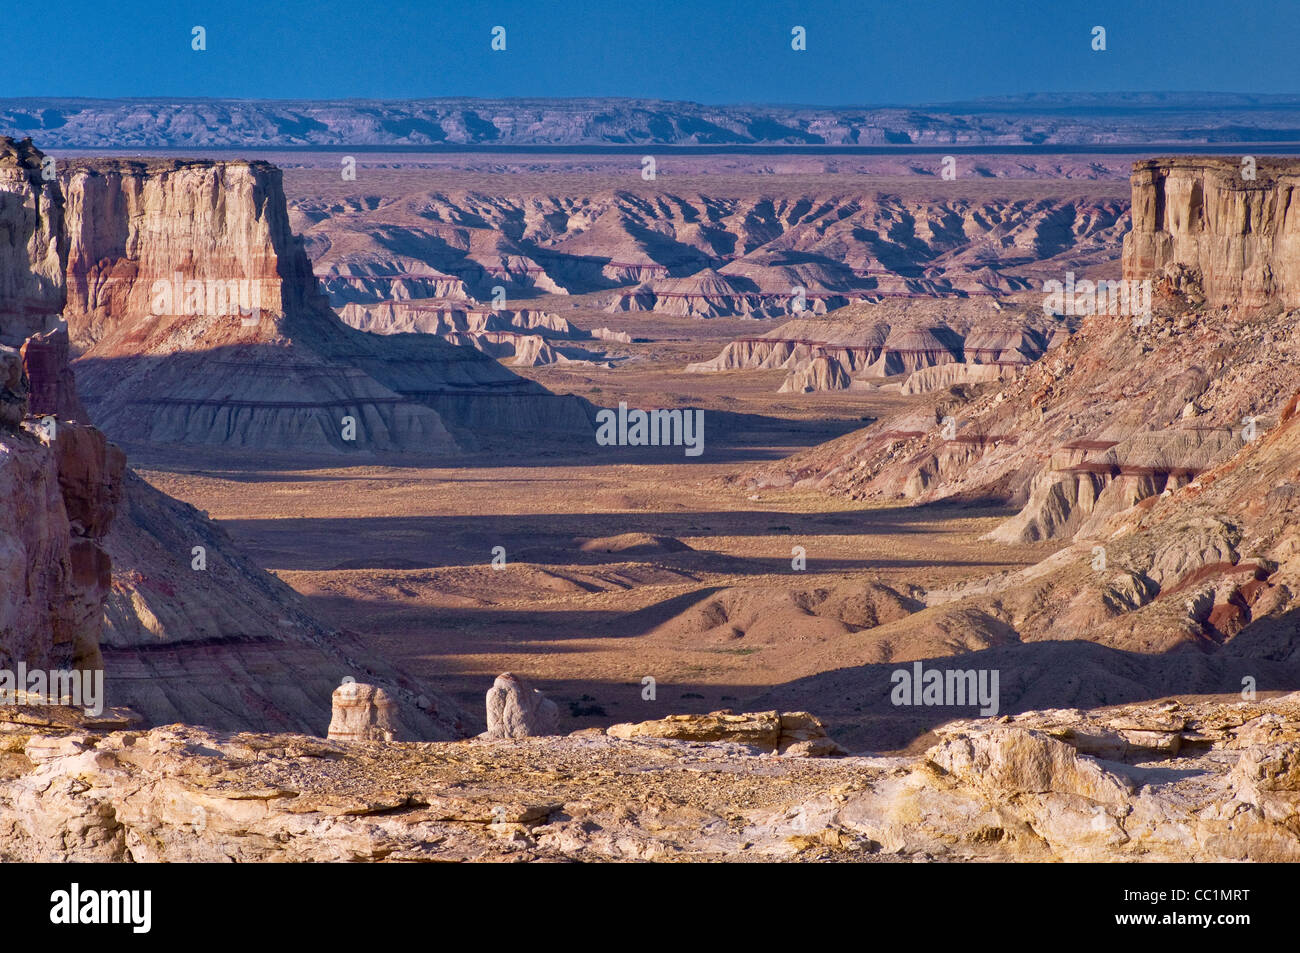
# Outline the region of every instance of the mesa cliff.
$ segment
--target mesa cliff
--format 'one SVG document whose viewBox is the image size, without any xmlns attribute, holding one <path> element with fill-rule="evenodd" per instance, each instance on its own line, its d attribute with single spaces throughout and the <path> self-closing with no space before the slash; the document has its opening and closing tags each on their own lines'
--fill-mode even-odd
<svg viewBox="0 0 1300 953">
<path fill-rule="evenodd" d="M 1123 269 L 1125 279 L 1164 279 L 1203 298 L 1207 305 L 1254 308 L 1273 303 L 1289 308 L 1300 306 L 1300 215 L 1294 200 L 1300 181 L 1300 170 L 1288 160 L 1190 157 L 1172 157 L 1137 162 L 1132 177 L 1132 230 L 1124 238 Z"/>
<path fill-rule="evenodd" d="M 291 234 L 279 169 L 264 162 L 113 159 L 72 162 L 59 175 L 67 197 L 67 318 L 74 346 L 83 350 L 77 361 L 82 396 L 98 425 L 126 444 L 185 444 L 217 449 L 306 454 L 371 453 L 452 453 L 510 434 L 565 437 L 590 432 L 589 410 L 580 399 L 556 395 L 513 374 L 486 355 L 427 334 L 378 337 L 347 328 L 328 307 L 300 239 Z"/>
<path fill-rule="evenodd" d="M 1133 174 L 1135 233 L 1125 241 L 1126 276 L 1158 285 L 1150 316 L 1098 313 L 1084 317 L 1078 331 L 1008 382 L 989 382 L 973 393 L 936 390 L 911 410 L 747 476 L 752 487 L 812 487 L 858 499 L 967 502 L 997 500 L 1020 509 L 987 537 L 993 542 L 1016 544 L 1058 539 L 1064 548 L 1032 567 L 921 594 L 927 609 L 906 620 L 910 630 L 959 626 L 982 648 L 1006 643 L 1068 641 L 1086 640 L 1140 656 L 1196 648 L 1206 690 L 1230 690 L 1234 679 L 1281 665 L 1269 674 L 1287 685 L 1297 660 L 1291 641 L 1297 604 L 1294 520 L 1287 482 L 1296 465 L 1296 366 L 1300 359 L 1300 314 L 1290 309 L 1290 270 L 1297 259 L 1290 243 L 1287 207 L 1294 164 L 1263 160 L 1255 183 L 1234 184 L 1224 160 L 1177 159 L 1138 163 Z M 1029 648 L 1012 643 L 997 663 L 1006 673 Z M 835 679 L 826 677 L 820 689 L 833 695 Z M 1097 655 L 1100 670 L 1112 663 Z"/>
<path fill-rule="evenodd" d="M 125 460 L 122 452 L 82 420 L 74 423 L 59 412 L 76 408 L 66 361 L 66 340 L 58 317 L 64 306 L 63 264 L 66 255 L 62 197 L 56 183 L 43 174 L 42 155 L 29 142 L 0 141 L 0 498 L 0 663 L 8 668 L 20 661 L 36 668 L 98 668 L 101 606 L 110 586 L 110 562 L 103 545 L 120 503 Z"/>
</svg>

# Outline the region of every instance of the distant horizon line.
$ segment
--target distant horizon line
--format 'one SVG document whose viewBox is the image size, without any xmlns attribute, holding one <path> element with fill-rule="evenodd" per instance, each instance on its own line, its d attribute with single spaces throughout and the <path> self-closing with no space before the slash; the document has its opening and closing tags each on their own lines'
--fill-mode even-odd
<svg viewBox="0 0 1300 953">
<path fill-rule="evenodd" d="M 377 97 L 371 96 L 299 97 L 196 96 L 159 94 L 136 96 L 102 96 L 75 94 L 50 94 L 19 96 L 0 96 L 0 104 L 48 102 L 128 103 L 342 104 L 353 103 L 386 103 L 397 104 L 466 102 L 489 103 L 576 103 L 593 102 L 645 103 L 715 108 L 759 108 L 793 110 L 875 110 L 970 107 L 1029 106 L 1109 105 L 1153 108 L 1196 105 L 1198 100 L 1210 100 L 1206 108 L 1221 108 L 1232 105 L 1300 105 L 1300 93 L 1257 93 L 1220 90 L 1136 90 L 1103 92 L 1074 90 L 995 95 L 951 100 L 835 104 L 829 103 L 742 101 L 713 102 L 645 96 L 614 95 L 566 96 L 481 96 L 469 95 Z"/>
</svg>

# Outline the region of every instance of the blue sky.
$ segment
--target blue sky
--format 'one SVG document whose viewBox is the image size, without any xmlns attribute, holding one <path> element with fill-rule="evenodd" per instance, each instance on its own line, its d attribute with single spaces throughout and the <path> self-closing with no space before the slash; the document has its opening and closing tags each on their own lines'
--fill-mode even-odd
<svg viewBox="0 0 1300 953">
<path fill-rule="evenodd" d="M 192 96 L 278 98 L 349 98 L 630 96 L 707 102 L 760 102 L 838 105 L 931 102 L 1049 91 L 1161 91 L 1300 92 L 1300 2 L 1293 0 L 1075 2 L 1071 0 L 891 0 L 521 0 L 442 2 L 335 0 L 158 4 L 148 9 L 78 0 L 44 0 L 13 16 L 0 37 L 0 96 Z M 791 27 L 807 28 L 807 51 L 790 50 Z M 1107 51 L 1091 50 L 1091 30 L 1099 24 L 1107 29 Z M 207 28 L 207 51 L 191 51 L 191 27 Z M 490 30 L 506 26 L 506 52 L 490 50 Z"/>
</svg>

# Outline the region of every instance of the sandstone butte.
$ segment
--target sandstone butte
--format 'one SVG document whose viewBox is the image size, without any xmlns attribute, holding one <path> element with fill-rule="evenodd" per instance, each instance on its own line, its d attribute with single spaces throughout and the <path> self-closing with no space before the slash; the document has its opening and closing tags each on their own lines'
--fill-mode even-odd
<svg viewBox="0 0 1300 953">
<path fill-rule="evenodd" d="M 1300 695 L 1255 700 L 1164 701 L 1093 710 L 1053 709 L 941 725 L 922 754 L 883 758 L 864 752 L 837 758 L 814 717 L 801 712 L 717 713 L 559 736 L 444 741 L 339 740 L 178 724 L 148 729 L 119 707 L 92 718 L 60 706 L 0 708 L 0 855 L 7 859 L 71 860 L 768 859 L 1297 860 L 1298 855 Z M 1082 573 L 1070 548 L 1040 566 L 949 593 L 925 593 L 931 612 L 966 603 L 1101 640 L 1148 631 L 1145 652 L 1166 652 L 1171 638 L 1219 638 L 1225 653 L 1237 650 L 1231 635 L 1249 621 L 1254 659 L 1294 656 L 1294 593 L 1300 590 L 1294 475 L 1300 470 L 1300 432 L 1289 374 L 1261 363 L 1263 436 L 1209 458 L 1190 480 L 1178 460 L 1098 468 L 1103 489 L 1129 477 L 1129 505 L 1093 511 L 1119 557 L 1110 574 Z M 86 423 L 57 419 L 53 436 L 29 414 L 75 407 L 57 339 L 65 309 L 83 330 L 95 326 L 98 303 L 75 289 L 62 188 L 40 176 L 40 155 L 29 143 L 4 142 L 0 157 L 1 267 L 0 342 L 6 346 L 0 460 L 1 577 L 6 581 L 0 640 L 7 657 L 49 666 L 99 664 L 101 608 L 110 577 L 104 543 L 113 539 L 127 477 L 121 453 Z M 1125 319 L 1099 316 L 998 394 L 974 397 L 971 413 L 1006 405 L 1045 418 L 1058 399 L 1077 417 L 1091 419 L 1079 394 L 1111 373 L 1119 411 L 1226 419 L 1242 407 L 1234 369 L 1223 364 L 1190 376 L 1179 355 L 1231 334 L 1235 316 L 1204 303 L 1248 271 L 1232 256 L 1216 279 L 1215 232 L 1223 219 L 1201 216 L 1202 241 L 1151 240 L 1177 259 L 1129 257 L 1129 274 L 1158 279 L 1166 296 L 1160 318 L 1138 329 Z M 374 713 L 339 728 L 344 734 L 375 737 L 457 735 L 438 703 L 395 680 L 372 679 Z M 291 600 L 231 555 L 231 577 L 289 620 L 281 640 L 299 652 L 313 680 L 344 663 L 330 633 L 316 631 Z M 957 484 L 971 473 L 1022 473 L 1003 485 L 1029 499 L 1033 469 L 1015 441 L 967 439 L 953 469 L 934 463 L 930 484 Z M 1123 388 L 1135 356 L 1146 355 L 1156 384 L 1186 383 L 1157 397 Z M 1249 344 L 1288 326 L 1281 284 L 1264 284 L 1266 329 Z M 251 332 L 272 341 L 305 316 L 272 307 L 272 327 Z M 1178 160 L 1204 188 L 1222 172 L 1222 162 Z M 1285 183 L 1267 174 L 1244 188 L 1266 206 Z M 168 359 L 183 351 L 166 321 L 149 355 Z M 256 175 L 215 164 L 184 169 L 198 177 Z M 818 453 L 881 452 L 858 436 Z M 29 354 L 44 354 L 17 369 L 14 350 L 50 333 Z M 139 195 L 176 170 L 139 171 Z M 176 702 L 195 706 L 163 672 L 157 682 Z M 206 240 L 204 230 L 181 229 L 180 248 Z M 305 330 L 313 349 L 339 330 Z M 158 609 L 195 594 L 164 590 Z M 1280 236 L 1290 229 L 1284 216 L 1266 222 Z M 268 711 L 297 706 L 266 695 Z M 295 284 L 280 292 L 292 298 L 311 289 Z M 181 524 L 203 528 L 201 516 L 189 513 Z M 1133 178 L 1139 202 L 1146 169 Z M 1090 436 L 1080 452 L 1106 442 Z"/>
</svg>

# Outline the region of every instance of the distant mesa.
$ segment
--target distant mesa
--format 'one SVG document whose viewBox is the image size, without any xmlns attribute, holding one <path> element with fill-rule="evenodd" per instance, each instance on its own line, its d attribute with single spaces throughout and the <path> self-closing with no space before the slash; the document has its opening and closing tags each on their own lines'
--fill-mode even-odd
<svg viewBox="0 0 1300 953">
<path fill-rule="evenodd" d="M 610 146 L 660 147 L 687 146 L 886 147 L 985 146 L 1018 147 L 1118 146 L 1159 142 L 1288 142 L 1300 126 L 1300 102 L 1293 96 L 1180 93 L 1115 93 L 1111 94 L 1042 94 L 910 107 L 720 105 L 624 98 L 512 99 L 450 98 L 411 100 L 304 100 L 17 98 L 0 100 L 0 135 L 35 136 L 49 148 L 387 146 L 465 147 Z M 1242 110 L 1249 110 L 1250 124 L 1241 123 Z"/>
</svg>

